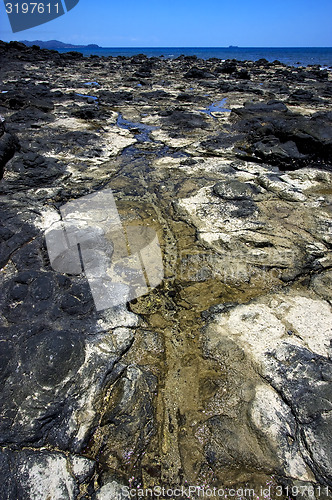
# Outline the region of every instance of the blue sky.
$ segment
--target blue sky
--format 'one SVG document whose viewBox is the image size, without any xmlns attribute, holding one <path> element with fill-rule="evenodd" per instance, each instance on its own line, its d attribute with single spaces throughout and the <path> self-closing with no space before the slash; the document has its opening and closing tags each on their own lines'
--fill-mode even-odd
<svg viewBox="0 0 332 500">
<path fill-rule="evenodd" d="M 74 44 L 85 44 L 94 43 L 106 47 L 221 47 L 232 45 L 247 47 L 284 47 L 295 46 L 332 47 L 332 0 L 165 0 L 124 0 L 120 1 L 104 0 L 80 0 L 77 6 L 63 16 L 38 27 L 13 34 L 5 12 L 4 3 L 0 1 L 0 39 L 5 41 L 16 40 L 46 40 L 55 39 Z"/>
</svg>

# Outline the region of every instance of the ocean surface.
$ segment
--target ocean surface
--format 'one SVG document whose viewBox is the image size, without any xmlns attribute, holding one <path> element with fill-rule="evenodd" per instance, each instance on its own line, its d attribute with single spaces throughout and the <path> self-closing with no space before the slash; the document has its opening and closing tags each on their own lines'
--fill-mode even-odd
<svg viewBox="0 0 332 500">
<path fill-rule="evenodd" d="M 288 65 L 296 66 L 319 65 L 320 67 L 332 69 L 332 47 L 326 48 L 252 48 L 238 47 L 218 48 L 214 47 L 210 48 L 205 47 L 189 48 L 180 47 L 174 48 L 148 48 L 140 47 L 138 48 L 115 48 L 83 49 L 59 49 L 59 52 L 67 52 L 71 50 L 75 50 L 81 52 L 86 56 L 94 55 L 103 56 L 132 56 L 136 54 L 144 54 L 150 57 L 156 57 L 175 58 L 183 54 L 189 56 L 195 55 L 199 58 L 206 59 L 212 58 L 225 59 L 250 60 L 253 61 L 264 58 L 270 61 L 278 60 Z"/>
</svg>

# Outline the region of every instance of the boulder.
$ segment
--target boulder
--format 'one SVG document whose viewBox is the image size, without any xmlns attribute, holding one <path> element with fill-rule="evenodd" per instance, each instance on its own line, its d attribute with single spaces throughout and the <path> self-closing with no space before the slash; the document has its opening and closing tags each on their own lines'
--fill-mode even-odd
<svg viewBox="0 0 332 500">
<path fill-rule="evenodd" d="M 273 164 L 292 169 L 303 167 L 313 161 L 321 161 L 327 168 L 331 168 L 332 147 L 332 120 L 330 112 L 321 112 L 308 117 L 290 112 L 283 102 L 272 101 L 258 104 L 247 103 L 241 108 L 237 108 L 232 111 L 234 123 L 233 129 L 248 134 L 246 140 L 247 144 L 240 147 L 253 159 L 258 158 Z"/>
<path fill-rule="evenodd" d="M 0 115 L 0 179 L 2 179 L 4 171 L 5 166 L 8 162 L 8 161 L 12 159 L 16 151 L 18 151 L 20 146 L 17 138 L 13 135 L 7 132 L 4 124 L 4 120 Z"/>
<path fill-rule="evenodd" d="M 215 76 L 211 73 L 206 71 L 206 70 L 193 66 L 186 74 L 185 72 L 184 78 L 189 79 L 208 79 L 215 78 Z"/>
</svg>

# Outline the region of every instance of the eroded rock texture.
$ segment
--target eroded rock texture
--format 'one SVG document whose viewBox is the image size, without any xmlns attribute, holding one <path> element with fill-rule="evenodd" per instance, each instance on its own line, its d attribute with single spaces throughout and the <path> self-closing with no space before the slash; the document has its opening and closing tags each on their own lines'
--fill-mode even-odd
<svg viewBox="0 0 332 500">
<path fill-rule="evenodd" d="M 223 61 L 181 57 L 173 61 L 144 57 L 91 58 L 1 43 L 0 52 L 2 73 L 0 103 L 0 168 L 5 170 L 1 182 L 1 293 L 0 347 L 1 369 L 1 499 L 127 499 L 124 488 L 192 486 L 225 488 L 254 487 L 257 497 L 263 497 L 260 488 L 271 488 L 271 497 L 288 498 L 287 488 L 301 487 L 298 498 L 325 498 L 332 485 L 331 377 L 332 301 L 331 74 L 316 67 L 291 68 L 279 63 Z M 97 311 L 86 276 L 59 272 L 51 267 L 44 232 L 59 222 L 62 205 L 108 188 L 113 191 L 123 226 L 148 226 L 157 232 L 163 253 L 164 281 L 150 292 L 118 307 Z M 189 493 L 192 499 L 200 498 L 198 491 Z"/>
</svg>

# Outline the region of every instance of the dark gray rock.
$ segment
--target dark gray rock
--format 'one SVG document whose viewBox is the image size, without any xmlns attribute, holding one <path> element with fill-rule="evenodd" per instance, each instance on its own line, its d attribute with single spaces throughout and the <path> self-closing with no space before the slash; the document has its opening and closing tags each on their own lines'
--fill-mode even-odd
<svg viewBox="0 0 332 500">
<path fill-rule="evenodd" d="M 19 143 L 17 138 L 11 134 L 7 132 L 5 127 L 4 120 L 0 114 L 0 180 L 2 179 L 4 171 L 5 166 L 10 159 L 14 156 L 15 152 L 19 150 Z"/>
<path fill-rule="evenodd" d="M 205 118 L 198 114 L 193 113 L 185 111 L 181 109 L 176 109 L 172 111 L 166 112 L 166 117 L 162 120 L 166 126 L 171 126 L 179 130 L 187 130 L 201 128 L 205 128 L 209 126 Z"/>
<path fill-rule="evenodd" d="M 195 67 L 192 67 L 184 76 L 184 78 L 189 79 L 207 79 L 216 78 L 214 77 L 216 76 L 211 73 L 206 71 L 206 70 Z"/>
<path fill-rule="evenodd" d="M 244 134 L 234 133 L 231 131 L 220 132 L 217 136 L 213 136 L 208 139 L 201 142 L 202 147 L 206 149 L 206 150 L 215 154 L 217 150 L 225 150 L 234 146 L 238 143 L 244 138 Z"/>
<path fill-rule="evenodd" d="M 260 188 L 256 185 L 252 183 L 244 183 L 234 179 L 229 181 L 221 181 L 213 186 L 213 192 L 218 196 L 225 199 L 230 200 L 241 200 L 250 199 L 257 195 L 261 192 Z"/>
<path fill-rule="evenodd" d="M 23 204 L 19 202 L 11 200 L 5 201 L 4 200 L 0 203 L 1 211 L 1 218 L 0 233 L 1 237 L 0 246 L 0 267 L 4 267 L 8 262 L 9 258 L 14 255 L 17 250 L 22 247 L 34 238 L 38 232 L 33 225 L 33 221 L 35 220 L 35 215 L 32 210 L 25 210 Z"/>
<path fill-rule="evenodd" d="M 133 94 L 130 92 L 125 91 L 113 92 L 108 91 L 104 90 L 101 90 L 98 94 L 99 101 L 102 103 L 103 102 L 110 104 L 121 104 L 125 102 L 132 101 L 133 99 Z"/>
<path fill-rule="evenodd" d="M 288 141 L 283 143 L 275 137 L 266 137 L 266 139 L 253 144 L 252 149 L 254 154 L 257 158 L 261 159 L 265 162 L 274 165 L 280 165 L 280 163 L 288 163 L 295 162 L 299 160 L 305 160 L 308 156 L 300 153 L 294 141 Z"/>
<path fill-rule="evenodd" d="M 289 102 L 298 103 L 302 103 L 315 101 L 313 92 L 305 89 L 297 89 L 296 91 L 292 93 L 289 97 Z"/>
<path fill-rule="evenodd" d="M 182 102 L 195 102 L 200 103 L 205 102 L 205 99 L 200 96 L 195 95 L 194 93 L 191 94 L 187 93 L 181 93 L 177 96 L 176 100 Z"/>
<path fill-rule="evenodd" d="M 235 119 L 234 130 L 247 134 L 247 147 L 242 144 L 241 148 L 254 159 L 258 158 L 273 164 L 278 164 L 293 169 L 305 166 L 311 162 L 319 160 L 330 169 L 332 153 L 332 121 L 330 113 L 318 113 L 308 118 L 289 111 L 283 102 L 270 101 L 272 102 L 255 104 L 247 103 L 241 108 L 234 109 L 232 113 L 240 119 Z"/>
<path fill-rule="evenodd" d="M 103 446 L 104 450 L 104 458 L 113 463 L 118 473 L 130 473 L 142 459 L 147 446 L 155 432 L 153 424 L 153 395 L 156 388 L 157 381 L 155 376 L 143 369 L 129 364 L 127 368 L 123 367 L 122 377 L 115 382 L 110 393 L 109 405 L 104 414 L 101 423 L 101 429 L 104 436 Z"/>
<path fill-rule="evenodd" d="M 74 109 L 73 109 L 71 115 L 77 118 L 78 118 L 86 120 L 91 120 L 95 119 L 100 115 L 99 110 L 90 106 L 89 107 L 85 106 L 81 106 Z"/>
<path fill-rule="evenodd" d="M 249 71 L 245 69 L 240 69 L 236 74 L 235 76 L 241 80 L 250 80 L 251 78 Z"/>
<path fill-rule="evenodd" d="M 228 61 L 223 62 L 221 66 L 217 68 L 217 72 L 222 73 L 228 74 L 232 74 L 236 72 L 237 70 L 237 62 L 235 61 L 228 60 Z"/>
</svg>

